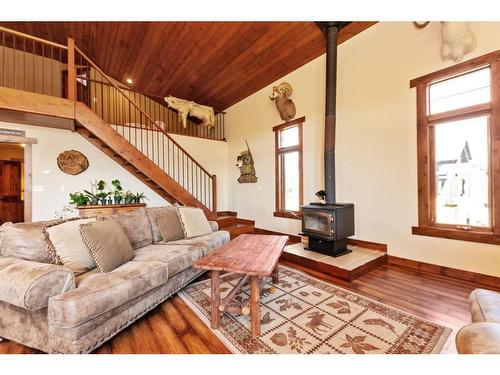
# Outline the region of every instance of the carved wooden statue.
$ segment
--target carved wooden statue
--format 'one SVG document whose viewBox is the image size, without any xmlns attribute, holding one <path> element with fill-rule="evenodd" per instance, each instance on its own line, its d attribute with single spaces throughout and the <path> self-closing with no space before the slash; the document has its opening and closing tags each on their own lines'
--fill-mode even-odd
<svg viewBox="0 0 500 375">
<path fill-rule="evenodd" d="M 271 95 L 270 94 L 270 99 L 275 101 L 278 110 L 280 114 L 281 119 L 285 121 L 291 120 L 295 117 L 296 111 L 295 105 L 289 97 L 291 96 L 292 92 L 292 88 L 290 84 L 286 82 L 282 82 L 279 86 L 273 86 L 273 91 Z"/>
<path fill-rule="evenodd" d="M 237 158 L 237 162 L 236 166 L 240 169 L 240 177 L 238 178 L 238 182 L 243 183 L 256 183 L 257 181 L 256 172 L 255 172 L 253 156 L 252 155 L 246 140 L 247 150 L 241 152 Z"/>
<path fill-rule="evenodd" d="M 209 129 L 215 126 L 215 116 L 213 108 L 211 107 L 198 104 L 192 101 L 176 98 L 172 96 L 168 96 L 164 98 L 169 108 L 172 108 L 178 111 L 179 120 L 180 120 L 184 129 L 187 125 L 187 115 L 200 119 L 203 123 L 203 125 Z"/>
</svg>

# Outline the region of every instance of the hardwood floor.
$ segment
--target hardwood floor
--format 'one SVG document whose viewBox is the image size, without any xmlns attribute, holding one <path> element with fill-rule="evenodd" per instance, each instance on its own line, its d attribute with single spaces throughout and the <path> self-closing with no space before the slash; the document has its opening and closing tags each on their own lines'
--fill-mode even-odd
<svg viewBox="0 0 500 375">
<path fill-rule="evenodd" d="M 453 332 L 443 349 L 443 353 L 455 353 L 454 339 L 456 332 L 471 320 L 468 306 L 468 295 L 474 288 L 485 287 L 475 283 L 459 280 L 445 276 L 432 274 L 396 265 L 385 265 L 366 274 L 352 282 L 348 282 L 295 265 L 283 262 L 285 264 L 307 272 L 317 277 L 418 316 L 452 328 Z M 136 322 L 99 348 L 95 353 L 102 354 L 118 353 L 122 354 L 131 353 L 229 353 L 229 351 L 179 297 L 174 296 Z M 0 345 L 0 353 L 39 353 L 37 351 L 9 341 L 2 341 Z"/>
</svg>

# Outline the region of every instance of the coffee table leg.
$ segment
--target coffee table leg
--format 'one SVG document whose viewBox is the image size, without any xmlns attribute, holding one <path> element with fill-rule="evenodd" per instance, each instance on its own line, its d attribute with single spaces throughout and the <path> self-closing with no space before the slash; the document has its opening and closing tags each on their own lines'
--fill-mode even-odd
<svg viewBox="0 0 500 375">
<path fill-rule="evenodd" d="M 259 304 L 260 298 L 260 284 L 259 277 L 252 275 L 250 284 L 251 288 L 250 304 L 251 318 L 251 331 L 253 336 L 260 336 L 260 308 Z"/>
<path fill-rule="evenodd" d="M 220 313 L 219 309 L 220 299 L 220 282 L 219 277 L 220 271 L 211 271 L 211 298 L 212 302 L 211 307 L 211 329 L 218 329 L 220 325 Z"/>
<path fill-rule="evenodd" d="M 279 270 L 278 265 L 277 263 L 271 275 L 272 276 L 272 280 L 273 284 L 278 284 L 279 282 Z"/>
</svg>

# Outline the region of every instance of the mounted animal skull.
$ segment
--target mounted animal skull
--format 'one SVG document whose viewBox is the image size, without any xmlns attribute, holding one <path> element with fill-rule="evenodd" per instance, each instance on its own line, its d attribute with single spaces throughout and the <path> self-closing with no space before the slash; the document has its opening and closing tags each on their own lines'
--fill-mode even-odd
<svg viewBox="0 0 500 375">
<path fill-rule="evenodd" d="M 441 22 L 441 29 L 442 41 L 441 56 L 444 61 L 448 60 L 452 60 L 459 63 L 463 58 L 465 54 L 469 53 L 475 49 L 477 44 L 476 39 L 469 27 L 468 22 Z M 418 29 L 426 27 L 429 22 L 414 22 Z"/>
<path fill-rule="evenodd" d="M 289 121 L 295 117 L 296 111 L 295 105 L 291 99 L 289 99 L 292 93 L 292 88 L 290 84 L 286 82 L 284 82 L 277 86 L 273 86 L 273 91 L 271 95 L 270 94 L 270 99 L 275 101 L 278 110 L 280 114 L 281 119 L 285 121 Z"/>
<path fill-rule="evenodd" d="M 172 108 L 178 111 L 179 120 L 180 120 L 184 129 L 187 125 L 187 115 L 197 118 L 203 121 L 203 125 L 209 129 L 215 126 L 215 116 L 214 111 L 212 107 L 202 105 L 195 103 L 195 102 L 177 98 L 170 95 L 164 98 L 169 108 Z"/>
</svg>

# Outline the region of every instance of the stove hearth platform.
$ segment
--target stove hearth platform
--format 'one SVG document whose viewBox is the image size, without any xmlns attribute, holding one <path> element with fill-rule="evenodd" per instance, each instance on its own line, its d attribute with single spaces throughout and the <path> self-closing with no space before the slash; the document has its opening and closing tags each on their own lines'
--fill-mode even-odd
<svg viewBox="0 0 500 375">
<path fill-rule="evenodd" d="M 382 265 L 387 263 L 387 254 L 382 251 L 370 249 L 352 245 L 348 245 L 348 249 L 352 252 L 338 257 L 333 257 L 305 249 L 306 246 L 302 243 L 298 243 L 286 246 L 280 259 L 295 265 L 302 266 L 325 273 L 344 280 L 351 281 Z"/>
</svg>

